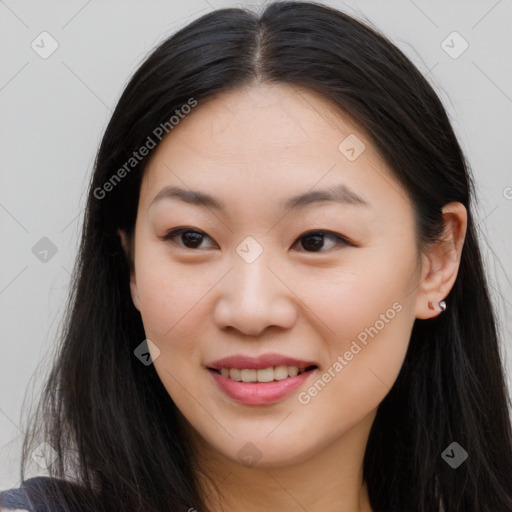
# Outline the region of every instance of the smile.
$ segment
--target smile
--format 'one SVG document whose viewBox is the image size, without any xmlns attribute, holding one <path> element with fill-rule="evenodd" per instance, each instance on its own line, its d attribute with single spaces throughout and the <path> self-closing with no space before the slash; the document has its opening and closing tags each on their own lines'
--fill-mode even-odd
<svg viewBox="0 0 512 512">
<path fill-rule="evenodd" d="M 214 371 L 219 373 L 224 377 L 237 382 L 252 383 L 256 382 L 261 383 L 265 383 L 275 381 L 280 381 L 288 378 L 292 378 L 302 374 L 307 371 L 316 368 L 315 364 L 306 368 L 300 368 L 296 366 L 291 366 L 281 365 L 279 366 L 271 367 L 260 369 L 255 369 L 223 368 Z"/>
<path fill-rule="evenodd" d="M 212 378 L 215 386 L 224 396 L 237 403 L 249 406 L 261 406 L 274 404 L 283 400 L 289 396 L 311 376 L 317 372 L 320 367 L 313 361 L 303 360 L 279 354 L 265 354 L 258 357 L 243 355 L 232 355 L 205 365 L 206 369 Z"/>
</svg>

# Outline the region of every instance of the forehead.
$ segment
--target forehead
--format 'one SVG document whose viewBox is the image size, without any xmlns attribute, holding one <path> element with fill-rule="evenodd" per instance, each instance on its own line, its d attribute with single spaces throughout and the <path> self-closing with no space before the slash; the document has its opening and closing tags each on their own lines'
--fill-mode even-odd
<svg viewBox="0 0 512 512">
<path fill-rule="evenodd" d="M 312 91 L 283 84 L 253 86 L 238 90 L 226 91 L 197 106 L 175 126 L 156 151 L 155 158 L 167 152 L 165 149 L 189 149 L 198 158 L 213 158 L 221 162 L 231 162 L 233 157 L 248 156 L 267 158 L 272 155 L 276 158 L 283 156 L 282 152 L 287 151 L 287 158 L 299 160 L 302 155 L 310 151 L 317 156 L 320 152 L 314 148 L 322 149 L 322 155 L 339 156 L 338 144 L 349 134 L 357 135 L 361 140 L 368 138 L 347 115 L 341 113 L 330 100 Z"/>
<path fill-rule="evenodd" d="M 314 92 L 284 84 L 254 86 L 243 89 L 224 92 L 197 106 L 170 131 L 155 150 L 146 168 L 141 191 L 141 202 L 149 203 L 165 186 L 172 185 L 188 188 L 248 197 L 257 194 L 265 198 L 290 197 L 291 193 L 343 183 L 353 190 L 366 190 L 366 196 L 383 195 L 383 185 L 389 195 L 400 195 L 406 200 L 405 193 L 386 168 L 366 133 L 348 116 L 344 114 L 329 100 Z M 346 152 L 348 146 L 355 146 L 356 158 Z"/>
</svg>

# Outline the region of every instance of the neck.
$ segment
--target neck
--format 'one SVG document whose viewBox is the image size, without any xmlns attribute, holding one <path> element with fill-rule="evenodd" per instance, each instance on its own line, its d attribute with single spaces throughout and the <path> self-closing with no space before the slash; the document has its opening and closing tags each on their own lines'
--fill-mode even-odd
<svg viewBox="0 0 512 512">
<path fill-rule="evenodd" d="M 369 501 L 366 483 L 363 479 L 363 458 L 370 430 L 376 411 L 374 411 L 359 423 L 341 436 L 317 450 L 313 455 L 304 458 L 292 465 L 261 467 L 257 464 L 252 467 L 246 466 L 223 455 L 196 434 L 193 440 L 194 452 L 200 455 L 199 461 L 203 474 L 198 474 L 201 491 L 212 512 L 233 512 L 243 510 L 247 512 L 258 512 L 263 509 L 272 512 L 282 511 L 335 512 L 372 512 Z"/>
</svg>

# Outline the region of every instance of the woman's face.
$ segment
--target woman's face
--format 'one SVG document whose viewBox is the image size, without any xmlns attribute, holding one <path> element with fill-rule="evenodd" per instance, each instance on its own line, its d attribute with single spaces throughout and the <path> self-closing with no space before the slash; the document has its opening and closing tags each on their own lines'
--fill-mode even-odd
<svg viewBox="0 0 512 512">
<path fill-rule="evenodd" d="M 135 231 L 134 270 L 131 283 L 133 301 L 140 312 L 159 378 L 188 422 L 215 451 L 235 461 L 252 462 L 269 467 L 302 461 L 372 421 L 377 407 L 389 391 L 403 363 L 416 313 L 417 287 L 422 268 L 416 245 L 413 211 L 406 194 L 381 161 L 365 133 L 318 94 L 284 85 L 262 85 L 220 95 L 196 108 L 177 124 L 154 151 L 142 183 Z"/>
</svg>

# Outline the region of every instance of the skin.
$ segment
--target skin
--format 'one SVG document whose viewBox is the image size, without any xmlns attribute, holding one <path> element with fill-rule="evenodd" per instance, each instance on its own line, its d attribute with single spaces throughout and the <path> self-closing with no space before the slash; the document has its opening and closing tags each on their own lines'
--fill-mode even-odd
<svg viewBox="0 0 512 512">
<path fill-rule="evenodd" d="M 134 266 L 130 284 L 134 306 L 140 311 L 147 336 L 160 351 L 154 362 L 156 371 L 183 416 L 189 439 L 206 474 L 210 475 L 222 497 L 219 504 L 208 480 L 199 477 L 213 510 L 341 512 L 371 511 L 362 471 L 365 448 L 377 408 L 394 383 L 404 360 L 415 318 L 428 319 L 441 314 L 437 303 L 448 295 L 457 275 L 466 226 L 466 209 L 458 202 L 444 207 L 445 240 L 420 252 L 417 247 L 412 205 L 406 193 L 381 160 L 366 133 L 325 99 L 313 92 L 285 85 L 260 85 L 223 93 L 198 106 L 167 135 L 151 156 L 141 187 L 133 248 Z M 293 394 L 273 405 L 249 406 L 232 401 L 217 386 L 204 364 L 232 354 L 259 355 L 274 352 L 316 362 L 319 367 Z M 278 204 L 293 195 L 342 183 L 364 198 L 368 206 L 324 202 L 298 211 L 280 211 Z M 400 309 L 325 386 L 306 405 L 297 399 L 349 349 L 353 341 L 398 302 Z M 225 213 L 171 199 L 150 203 L 163 188 L 170 185 L 211 193 L 226 203 Z M 329 230 L 353 240 L 355 247 L 327 237 L 317 250 L 299 237 L 315 229 Z M 167 231 L 183 226 L 205 233 L 199 248 L 187 247 L 187 239 L 162 240 Z M 337 147 L 350 134 L 355 134 L 366 146 L 361 155 L 351 162 Z M 254 238 L 264 251 L 250 264 L 235 251 L 248 235 Z M 244 465 L 238 452 L 250 441 L 260 458 L 255 465 Z M 124 233 L 118 232 L 127 253 L 129 244 Z M 428 309 L 429 299 L 436 309 Z"/>
</svg>

